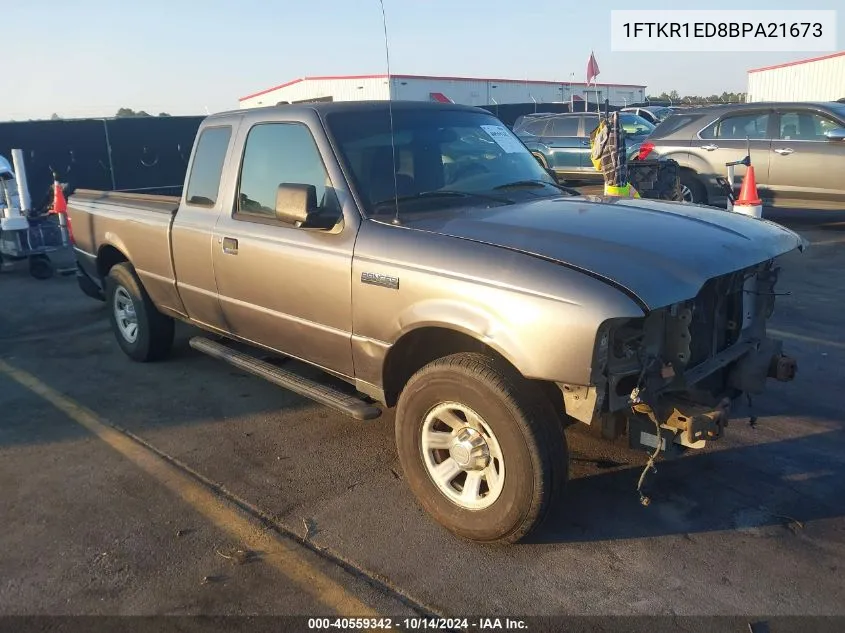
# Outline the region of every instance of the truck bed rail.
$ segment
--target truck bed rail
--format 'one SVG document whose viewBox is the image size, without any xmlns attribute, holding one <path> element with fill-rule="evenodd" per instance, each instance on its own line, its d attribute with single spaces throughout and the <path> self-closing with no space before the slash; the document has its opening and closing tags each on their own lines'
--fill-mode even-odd
<svg viewBox="0 0 845 633">
<path fill-rule="evenodd" d="M 97 203 L 104 203 L 116 206 L 126 206 L 136 210 L 140 208 L 161 213 L 172 214 L 176 212 L 181 198 L 177 196 L 129 192 L 76 189 L 72 195 L 74 201 L 83 201 Z"/>
</svg>

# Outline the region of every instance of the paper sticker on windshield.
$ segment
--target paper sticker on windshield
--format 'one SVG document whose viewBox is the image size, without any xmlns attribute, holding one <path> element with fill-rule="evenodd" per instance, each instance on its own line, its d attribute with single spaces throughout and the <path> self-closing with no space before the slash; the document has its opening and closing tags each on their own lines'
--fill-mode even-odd
<svg viewBox="0 0 845 633">
<path fill-rule="evenodd" d="M 481 128 L 507 153 L 514 153 L 524 151 L 525 147 L 514 136 L 510 134 L 506 128 L 498 125 L 481 125 Z"/>
</svg>

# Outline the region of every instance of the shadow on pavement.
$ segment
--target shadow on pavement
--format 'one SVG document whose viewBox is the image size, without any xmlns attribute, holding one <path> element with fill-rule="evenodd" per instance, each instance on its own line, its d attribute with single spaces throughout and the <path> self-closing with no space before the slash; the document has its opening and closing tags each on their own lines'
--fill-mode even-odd
<svg viewBox="0 0 845 633">
<path fill-rule="evenodd" d="M 764 218 L 784 225 L 794 230 L 809 229 L 834 232 L 845 232 L 845 211 L 804 209 L 779 209 L 765 208 L 763 214 Z"/>
<path fill-rule="evenodd" d="M 255 415 L 295 411 L 318 406 L 306 399 L 202 354 L 188 347 L 188 339 L 199 332 L 188 327 L 179 327 L 171 356 L 166 360 L 154 363 L 136 363 L 125 357 L 115 342 L 108 323 L 99 328 L 86 327 L 70 338 L 33 336 L 5 350 L 0 349 L 0 359 L 10 366 L 33 376 L 46 386 L 88 409 L 105 421 L 127 429 L 143 432 L 168 427 L 215 423 L 226 424 L 235 419 L 246 419 Z M 90 436 L 89 432 L 51 404 L 6 375 L 0 372 L 0 447 L 54 443 Z M 96 321 L 105 321 L 104 309 L 100 308 Z"/>
<path fill-rule="evenodd" d="M 585 476 L 570 481 L 561 501 L 531 540 L 535 543 L 549 543 L 630 539 L 671 535 L 689 535 L 720 530 L 755 530 L 768 526 L 783 526 L 798 531 L 809 521 L 842 517 L 845 513 L 845 447 L 845 431 L 838 430 L 792 439 L 704 453 L 690 454 L 678 459 L 657 463 L 657 473 L 648 475 L 644 492 L 652 498 L 649 507 L 641 506 L 636 488 L 642 466 Z"/>
</svg>

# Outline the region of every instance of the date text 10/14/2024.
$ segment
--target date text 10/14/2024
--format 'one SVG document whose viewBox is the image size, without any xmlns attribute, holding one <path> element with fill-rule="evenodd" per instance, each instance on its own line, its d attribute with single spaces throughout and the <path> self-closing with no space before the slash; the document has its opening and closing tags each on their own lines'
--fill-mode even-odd
<svg viewBox="0 0 845 633">
<path fill-rule="evenodd" d="M 487 630 L 525 630 L 529 628 L 525 621 L 517 618 L 440 618 L 411 617 L 407 618 L 308 618 L 308 630 L 353 629 L 416 630 L 466 630 L 470 629 Z"/>
</svg>

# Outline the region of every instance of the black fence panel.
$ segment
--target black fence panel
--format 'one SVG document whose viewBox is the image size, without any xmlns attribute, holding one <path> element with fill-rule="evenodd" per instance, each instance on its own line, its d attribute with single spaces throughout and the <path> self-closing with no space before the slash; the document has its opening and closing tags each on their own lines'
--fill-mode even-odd
<svg viewBox="0 0 845 633">
<path fill-rule="evenodd" d="M 151 192 L 178 193 L 185 176 L 187 164 L 198 127 L 204 117 L 200 116 L 180 117 L 147 117 L 116 119 L 94 119 L 0 123 L 0 154 L 11 161 L 11 149 L 23 149 L 28 181 L 34 207 L 41 208 L 51 200 L 52 172 L 56 172 L 60 181 L 69 183 L 71 188 L 156 190 Z"/>
<path fill-rule="evenodd" d="M 33 204 L 37 209 L 50 199 L 53 169 L 62 181 L 72 183 L 76 186 L 98 189 L 110 189 L 112 185 L 103 120 L 75 120 L 71 121 L 45 121 L 0 123 L 0 154 L 11 162 L 11 149 L 23 149 L 28 183 Z"/>
<path fill-rule="evenodd" d="M 125 118 L 108 120 L 106 124 L 112 152 L 112 159 L 116 190 L 136 190 L 150 188 L 181 187 L 198 127 L 203 117 L 161 117 L 150 120 L 143 118 Z"/>
</svg>

